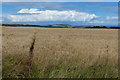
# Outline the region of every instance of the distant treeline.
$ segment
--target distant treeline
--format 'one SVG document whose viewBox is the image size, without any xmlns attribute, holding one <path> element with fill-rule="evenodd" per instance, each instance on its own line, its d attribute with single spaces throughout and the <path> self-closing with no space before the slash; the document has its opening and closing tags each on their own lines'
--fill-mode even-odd
<svg viewBox="0 0 120 80">
<path fill-rule="evenodd" d="M 109 28 L 116 29 L 120 29 L 120 27 L 112 27 L 100 26 L 82 26 L 80 27 L 71 27 L 74 28 L 104 28 L 111 29 Z"/>
<path fill-rule="evenodd" d="M 2 26 L 6 26 L 15 27 L 41 27 L 54 28 L 66 28 L 73 27 L 73 26 L 66 24 L 60 24 L 48 25 L 35 25 L 23 24 L 2 24 Z"/>
<path fill-rule="evenodd" d="M 44 25 L 45 26 L 39 25 L 34 25 L 22 24 L 2 24 L 2 26 L 6 26 L 17 27 L 23 26 L 24 27 L 47 27 L 52 25 L 46 25 L 48 26 Z"/>
<path fill-rule="evenodd" d="M 88 28 L 111 28 L 116 29 L 120 29 L 120 27 L 112 27 L 100 26 L 93 26 L 91 27 L 85 27 Z"/>
<path fill-rule="evenodd" d="M 120 29 L 120 27 L 113 27 L 99 26 L 81 26 L 77 27 L 66 24 L 62 24 L 48 25 L 36 25 L 22 24 L 2 24 L 2 26 L 6 26 L 15 27 L 41 27 L 54 28 L 104 28 L 111 29 L 109 28 L 116 29 Z"/>
</svg>

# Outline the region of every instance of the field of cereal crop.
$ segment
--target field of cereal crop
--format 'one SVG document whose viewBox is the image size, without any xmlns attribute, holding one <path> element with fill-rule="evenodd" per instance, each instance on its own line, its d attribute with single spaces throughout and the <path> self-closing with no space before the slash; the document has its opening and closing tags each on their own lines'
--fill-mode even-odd
<svg viewBox="0 0 120 80">
<path fill-rule="evenodd" d="M 3 69 L 3 78 L 117 78 L 118 76 L 118 30 L 116 29 L 89 29 L 69 28 L 36 28 L 30 27 L 32 28 L 20 27 L 3 27 L 3 31 L 2 38 L 3 42 L 2 43 L 2 49 Z"/>
</svg>

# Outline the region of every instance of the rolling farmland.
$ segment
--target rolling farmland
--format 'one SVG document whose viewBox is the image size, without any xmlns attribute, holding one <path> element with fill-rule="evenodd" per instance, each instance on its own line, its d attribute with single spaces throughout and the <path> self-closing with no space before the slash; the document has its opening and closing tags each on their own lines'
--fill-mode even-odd
<svg viewBox="0 0 120 80">
<path fill-rule="evenodd" d="M 3 69 L 3 78 L 117 78 L 118 76 L 118 29 L 89 29 L 69 28 L 37 28 L 29 27 L 31 28 L 25 27 L 4 27 L 3 25 L 3 32 L 2 37 L 3 35 L 2 49 Z"/>
</svg>

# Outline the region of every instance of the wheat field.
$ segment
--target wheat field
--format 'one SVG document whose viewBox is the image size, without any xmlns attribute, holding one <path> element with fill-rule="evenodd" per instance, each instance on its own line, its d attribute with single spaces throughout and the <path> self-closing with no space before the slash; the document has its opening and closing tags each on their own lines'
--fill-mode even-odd
<svg viewBox="0 0 120 80">
<path fill-rule="evenodd" d="M 3 25 L 2 44 L 2 56 L 3 64 L 2 77 L 5 78 L 117 78 L 118 76 L 118 29 L 90 29 L 70 28 L 43 28 L 23 27 L 4 27 Z"/>
</svg>

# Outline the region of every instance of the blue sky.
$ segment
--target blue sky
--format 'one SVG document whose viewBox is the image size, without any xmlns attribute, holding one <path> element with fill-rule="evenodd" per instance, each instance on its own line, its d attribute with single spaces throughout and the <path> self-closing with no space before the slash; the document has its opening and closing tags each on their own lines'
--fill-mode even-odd
<svg viewBox="0 0 120 80">
<path fill-rule="evenodd" d="M 120 0 L 0 0 L 3 2 L 118 2 Z"/>
<path fill-rule="evenodd" d="M 22 24 L 39 24 L 43 25 L 50 24 L 68 24 L 77 26 L 82 25 L 98 25 L 113 26 L 117 26 L 118 24 L 118 2 L 4 2 L 2 5 L 2 14 L 1 14 L 3 18 L 1 19 L 2 23 L 7 23 L 7 24 L 11 23 Z"/>
</svg>

